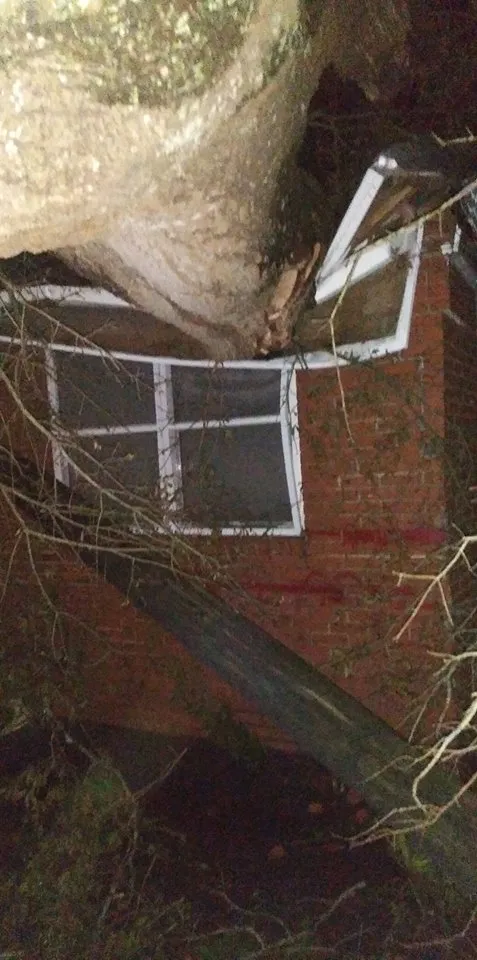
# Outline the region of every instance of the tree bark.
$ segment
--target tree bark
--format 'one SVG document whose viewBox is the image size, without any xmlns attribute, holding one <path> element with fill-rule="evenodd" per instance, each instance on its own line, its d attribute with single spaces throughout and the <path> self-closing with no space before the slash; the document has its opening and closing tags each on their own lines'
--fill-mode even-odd
<svg viewBox="0 0 477 960">
<path fill-rule="evenodd" d="M 0 130 L 5 147 L 0 158 L 0 191 L 2 195 L 0 255 L 55 250 L 82 272 L 96 276 L 137 305 L 201 343 L 204 355 L 219 358 L 252 355 L 273 281 L 266 264 L 285 255 L 296 240 L 326 239 L 326 199 L 303 183 L 294 160 L 305 127 L 307 106 L 324 68 L 332 62 L 343 77 L 355 79 L 372 99 L 386 92 L 402 72 L 406 59 L 407 0 L 195 0 L 186 15 L 182 1 L 153 5 L 145 2 L 118 5 L 116 0 L 90 0 L 89 6 L 70 1 L 57 7 L 55 0 L 8 0 L 0 15 Z"/>
<path fill-rule="evenodd" d="M 358 789 L 378 817 L 386 817 L 390 829 L 426 821 L 412 802 L 412 785 L 421 751 L 405 742 L 390 727 L 300 657 L 229 606 L 182 576 L 171 572 L 136 551 L 134 559 L 127 555 L 127 542 L 108 523 L 72 498 L 71 491 L 57 483 L 54 495 L 51 486 L 28 461 L 12 461 L 5 453 L 0 459 L 1 483 L 41 528 L 59 539 L 77 542 L 80 558 L 119 590 L 135 606 L 176 637 L 195 658 L 213 670 L 293 738 L 298 747 L 315 758 L 348 785 Z M 415 830 L 408 835 L 409 847 L 427 861 L 430 878 L 470 902 L 477 896 L 477 876 L 473 854 L 477 838 L 477 822 L 468 810 L 455 804 L 431 827 Z M 421 792 L 422 800 L 436 807 L 447 804 L 459 789 L 459 780 L 438 768 L 428 776 Z"/>
</svg>

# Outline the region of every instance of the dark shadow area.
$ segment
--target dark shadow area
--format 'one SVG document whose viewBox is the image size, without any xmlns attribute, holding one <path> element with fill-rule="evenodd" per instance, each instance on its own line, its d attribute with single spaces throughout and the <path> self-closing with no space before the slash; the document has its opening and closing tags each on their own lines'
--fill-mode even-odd
<svg viewBox="0 0 477 960">
<path fill-rule="evenodd" d="M 354 790 L 348 790 L 308 756 L 269 750 L 253 762 L 238 758 L 208 741 L 167 740 L 137 731 L 115 729 L 104 725 L 82 734 L 80 744 L 110 754 L 133 789 L 142 789 L 160 773 L 167 749 L 171 756 L 189 747 L 171 774 L 144 794 L 140 802 L 142 827 L 152 844 L 159 843 L 162 856 L 147 880 L 160 899 L 171 903 L 182 897 L 190 904 L 191 923 L 198 945 L 186 948 L 172 931 L 164 953 L 170 960 L 201 960 L 205 957 L 239 960 L 248 956 L 242 941 L 244 929 L 253 927 L 269 945 L 282 940 L 306 930 L 313 941 L 341 960 L 360 957 L 398 960 L 397 943 L 446 934 L 446 916 L 436 917 L 382 843 L 351 848 L 347 838 L 357 833 L 368 822 L 369 812 Z M 11 776 L 51 755 L 51 737 L 24 729 L 3 740 L 0 754 L 3 775 Z M 14 841 L 21 828 L 20 810 L 3 804 L 0 858 L 2 871 L 14 870 L 21 854 Z M 241 945 L 234 953 L 200 946 L 214 930 L 231 927 Z M 453 949 L 435 948 L 410 954 L 424 960 L 468 956 Z M 85 755 L 71 744 L 66 746 L 70 764 L 86 769 Z M 336 908 L 329 908 L 344 894 Z"/>
<path fill-rule="evenodd" d="M 335 227 L 341 218 L 364 172 L 381 150 L 397 142 L 408 140 L 415 136 L 431 134 L 447 139 L 465 136 L 477 132 L 477 66 L 475 53 L 477 41 L 477 10 L 471 0 L 439 0 L 431 5 L 421 0 L 409 0 L 411 23 L 408 38 L 409 53 L 407 71 L 397 84 L 382 84 L 383 95 L 379 101 L 370 102 L 358 84 L 352 81 L 343 81 L 332 65 L 322 73 L 318 87 L 309 104 L 308 125 L 298 159 L 299 165 L 315 177 L 331 199 Z"/>
</svg>

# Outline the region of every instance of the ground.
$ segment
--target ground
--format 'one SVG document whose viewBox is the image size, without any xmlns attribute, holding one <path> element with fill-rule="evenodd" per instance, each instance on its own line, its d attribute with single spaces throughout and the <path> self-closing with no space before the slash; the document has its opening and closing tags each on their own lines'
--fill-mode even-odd
<svg viewBox="0 0 477 960">
<path fill-rule="evenodd" d="M 245 960 L 249 957 L 277 960 L 317 956 L 334 960 L 469 960 L 476 955 L 475 930 L 453 942 L 443 943 L 456 929 L 443 912 L 439 916 L 416 878 L 411 883 L 383 845 L 351 847 L 345 838 L 357 834 L 369 815 L 357 794 L 342 787 L 309 757 L 268 751 L 252 765 L 205 741 L 191 741 L 187 752 L 168 780 L 144 798 L 143 807 L 151 840 L 160 840 L 161 857 L 149 879 L 148 897 L 163 896 L 168 902 L 182 898 L 191 904 L 188 943 L 172 931 L 166 939 L 166 960 Z M 7 871 L 15 852 L 15 822 L 4 807 L 1 833 L 0 866 Z M 211 934 L 219 929 L 231 931 L 221 936 Z M 23 960 L 38 960 L 35 953 L 25 956 Z M 263 950 L 259 938 L 270 947 Z"/>
<path fill-rule="evenodd" d="M 472 935 L 453 949 L 444 946 L 413 949 L 409 945 L 446 935 L 446 918 L 434 916 L 381 844 L 350 849 L 344 837 L 356 834 L 368 817 L 359 795 L 340 786 L 310 758 L 269 751 L 255 769 L 204 742 L 193 749 L 154 800 L 154 809 L 167 810 L 168 823 L 186 838 L 168 876 L 169 890 L 191 897 L 200 930 L 229 923 L 253 925 L 255 911 L 258 928 L 266 937 L 284 938 L 284 925 L 294 933 L 317 924 L 316 942 L 323 948 L 316 955 L 343 960 L 400 960 L 405 957 L 434 960 L 474 956 Z M 332 902 L 346 891 L 350 893 L 324 923 L 319 921 Z M 210 957 L 246 957 L 229 943 L 227 953 L 210 953 Z M 202 956 L 191 950 L 191 959 Z"/>
</svg>

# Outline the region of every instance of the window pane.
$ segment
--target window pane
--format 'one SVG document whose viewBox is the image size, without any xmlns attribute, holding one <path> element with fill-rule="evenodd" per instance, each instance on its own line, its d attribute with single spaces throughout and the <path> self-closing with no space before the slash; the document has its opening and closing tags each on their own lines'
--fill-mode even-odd
<svg viewBox="0 0 477 960">
<path fill-rule="evenodd" d="M 471 328 L 475 329 L 477 316 L 477 258 L 474 262 L 469 255 L 467 244 L 463 249 L 451 255 L 449 269 L 450 309 L 466 324 Z"/>
<path fill-rule="evenodd" d="M 214 420 L 225 420 L 234 417 L 278 415 L 280 407 L 280 371 L 269 371 L 238 369 L 172 367 L 172 378 L 174 409 L 174 418 L 176 422 L 192 422 Z"/>
<path fill-rule="evenodd" d="M 101 358 L 57 353 L 55 357 L 57 368 L 61 419 L 64 425 L 76 429 L 91 427 L 117 426 L 155 422 L 154 383 L 152 365 L 131 362 L 124 363 Z"/>
<path fill-rule="evenodd" d="M 292 518 L 284 462 L 280 424 L 181 431 L 179 438 L 182 466 L 183 497 L 186 519 L 204 526 L 215 525 L 251 524 L 269 526 L 291 522 Z"/>
<path fill-rule="evenodd" d="M 135 496 L 150 496 L 157 491 L 159 479 L 158 466 L 157 436 L 154 432 L 150 434 L 131 434 L 80 438 L 76 438 L 77 448 L 67 448 L 67 452 L 83 471 L 104 489 L 119 490 L 122 486 L 134 492 Z M 77 481 L 83 489 L 89 486 L 86 480 L 77 477 Z M 83 455 L 81 451 L 85 451 L 87 455 Z"/>
<path fill-rule="evenodd" d="M 339 345 L 357 343 L 394 335 L 399 318 L 410 264 L 407 254 L 395 257 L 381 269 L 348 286 L 343 300 L 341 292 L 330 298 L 314 305 L 311 316 L 300 320 L 297 326 L 297 338 L 301 348 L 306 350 L 333 349 L 333 340 Z M 334 315 L 333 330 L 331 330 L 329 318 Z M 341 297 L 340 307 L 336 308 Z"/>
</svg>

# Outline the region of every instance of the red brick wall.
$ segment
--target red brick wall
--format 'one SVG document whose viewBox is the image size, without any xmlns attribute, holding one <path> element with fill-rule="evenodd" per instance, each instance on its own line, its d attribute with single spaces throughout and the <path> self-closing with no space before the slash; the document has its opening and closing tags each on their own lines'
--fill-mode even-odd
<svg viewBox="0 0 477 960">
<path fill-rule="evenodd" d="M 477 460 L 477 328 L 476 293 L 466 282 L 455 267 L 450 270 L 450 309 L 443 317 L 445 401 L 446 429 L 445 433 L 446 453 L 446 485 L 451 521 L 465 533 L 472 531 L 476 512 L 472 507 L 468 487 L 477 482 L 476 464 Z"/>
<path fill-rule="evenodd" d="M 413 624 L 396 640 L 396 635 L 410 611 L 422 581 L 398 580 L 396 571 L 427 573 L 440 562 L 436 553 L 447 535 L 444 490 L 444 390 L 442 310 L 448 306 L 447 266 L 438 248 L 443 237 L 429 232 L 418 282 L 410 346 L 402 356 L 341 370 L 340 381 L 335 370 L 299 373 L 299 416 L 307 532 L 300 538 L 223 538 L 219 543 L 198 545 L 212 549 L 250 597 L 234 601 L 249 615 L 397 727 L 433 665 L 426 650 L 441 647 L 446 636 L 438 597 L 431 595 Z M 198 702 L 202 694 L 227 700 L 265 741 L 287 745 L 283 737 L 208 672 L 200 669 L 157 627 L 125 606 L 114 590 L 96 586 L 78 566 L 65 566 L 57 587 L 63 606 L 90 619 L 99 632 L 98 646 L 92 654 L 89 684 L 90 714 L 94 719 L 180 734 L 197 732 L 198 722 L 183 709 L 184 691 L 176 677 L 178 662 L 193 701 Z"/>
<path fill-rule="evenodd" d="M 473 495 L 468 488 L 477 483 L 477 326 L 476 291 L 463 278 L 459 271 L 453 267 L 450 272 L 450 310 L 443 319 L 444 356 L 445 440 L 446 462 L 446 492 L 449 520 L 456 540 L 460 534 L 473 535 L 477 529 L 477 490 Z M 451 587 L 456 634 L 456 646 L 458 650 L 475 644 L 477 593 L 475 577 L 462 561 L 451 573 Z M 470 696 L 475 687 L 475 673 L 467 661 L 456 675 L 458 691 L 464 708 L 468 705 Z M 474 564 L 477 559 L 477 550 L 473 547 L 467 551 L 467 558 Z"/>
</svg>

